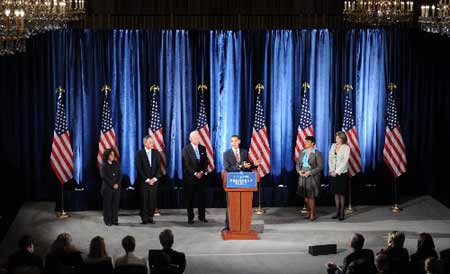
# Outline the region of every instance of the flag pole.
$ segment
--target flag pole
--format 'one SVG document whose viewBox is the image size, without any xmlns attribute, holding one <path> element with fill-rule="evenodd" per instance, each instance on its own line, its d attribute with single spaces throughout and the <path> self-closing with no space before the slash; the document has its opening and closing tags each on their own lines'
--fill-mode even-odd
<svg viewBox="0 0 450 274">
<path fill-rule="evenodd" d="M 397 185 L 398 183 L 396 178 L 394 178 L 394 205 L 391 209 L 392 212 L 394 213 L 398 213 L 402 211 L 402 210 L 398 205 L 398 192 Z"/>
<path fill-rule="evenodd" d="M 347 208 L 346 207 L 345 212 L 351 214 L 349 213 L 353 213 L 354 209 L 352 207 L 352 191 L 351 176 L 348 181 L 348 195 L 349 193 L 348 198 L 349 204 Z"/>
<path fill-rule="evenodd" d="M 345 210 L 346 213 L 353 213 L 354 209 L 352 207 L 352 190 L 351 177 L 349 177 L 348 184 L 348 198 L 349 204 L 347 208 Z M 345 86 L 344 84 L 344 89 L 347 94 L 351 91 L 353 90 L 353 86 L 350 84 L 346 84 Z"/>
<path fill-rule="evenodd" d="M 57 212 L 57 217 L 58 219 L 62 219 L 69 218 L 70 216 L 66 211 L 65 213 L 64 206 L 64 184 L 61 184 L 61 211 L 59 212 Z"/>
<path fill-rule="evenodd" d="M 255 211 L 256 214 L 259 215 L 263 214 L 267 211 L 262 207 L 262 189 L 261 180 L 259 180 L 258 189 L 258 207 Z M 260 83 L 258 83 L 255 88 L 258 92 L 259 95 L 264 88 L 264 86 Z"/>
<path fill-rule="evenodd" d="M 396 178 L 394 174 L 394 204 L 391 209 L 392 212 L 394 213 L 398 213 L 402 211 L 402 210 L 398 205 L 398 185 L 397 176 Z M 390 92 L 394 92 L 397 88 L 397 85 L 394 83 L 389 83 L 388 85 L 388 89 Z"/>
<path fill-rule="evenodd" d="M 301 209 L 301 214 L 305 215 L 309 212 L 306 206 L 306 201 L 305 203 L 306 195 L 306 187 L 303 187 L 304 197 L 304 201 L 303 199 L 304 204 L 302 210 Z M 305 94 L 307 90 L 307 89 L 311 88 L 310 87 L 309 83 L 305 81 L 306 82 L 303 82 L 302 86 L 304 89 Z"/>
<path fill-rule="evenodd" d="M 149 91 L 152 92 L 156 93 L 156 92 L 160 90 L 159 86 L 157 84 L 153 84 L 149 87 Z M 154 211 L 154 216 L 159 216 L 161 215 L 161 211 L 157 206 Z M 158 198 L 157 196 L 157 200 L 158 202 Z"/>
<path fill-rule="evenodd" d="M 256 214 L 259 215 L 263 214 L 267 211 L 261 206 L 262 204 L 262 186 L 260 181 L 258 184 L 258 207 L 255 211 Z"/>
<path fill-rule="evenodd" d="M 69 214 L 65 212 L 64 207 L 64 183 L 61 183 L 61 211 L 56 213 L 56 217 L 59 219 L 63 219 L 71 217 L 70 216 Z M 56 90 L 56 94 L 57 92 L 60 99 L 62 95 L 65 91 L 65 90 L 62 86 L 58 86 Z"/>
</svg>

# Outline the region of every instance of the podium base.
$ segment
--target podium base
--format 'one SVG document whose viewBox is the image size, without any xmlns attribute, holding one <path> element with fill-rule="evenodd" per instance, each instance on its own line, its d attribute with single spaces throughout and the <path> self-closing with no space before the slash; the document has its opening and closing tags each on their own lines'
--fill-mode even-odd
<svg viewBox="0 0 450 274">
<path fill-rule="evenodd" d="M 232 232 L 228 230 L 223 230 L 221 234 L 223 240 L 258 240 L 260 239 L 258 235 L 255 231 L 251 230 L 250 231 L 246 233 L 238 232 Z"/>
</svg>

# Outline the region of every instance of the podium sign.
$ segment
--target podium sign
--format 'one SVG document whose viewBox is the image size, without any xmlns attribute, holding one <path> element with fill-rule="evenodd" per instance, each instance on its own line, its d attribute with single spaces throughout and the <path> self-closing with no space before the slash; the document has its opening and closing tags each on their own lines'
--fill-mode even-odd
<svg viewBox="0 0 450 274">
<path fill-rule="evenodd" d="M 254 172 L 228 172 L 227 174 L 226 183 L 226 187 L 229 188 L 256 188 L 257 186 L 257 182 L 256 173 Z"/>
</svg>

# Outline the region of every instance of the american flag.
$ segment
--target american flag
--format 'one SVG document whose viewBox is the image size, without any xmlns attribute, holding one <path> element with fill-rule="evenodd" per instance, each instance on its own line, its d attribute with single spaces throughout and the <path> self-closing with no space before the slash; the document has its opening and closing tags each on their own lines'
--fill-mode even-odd
<svg viewBox="0 0 450 274">
<path fill-rule="evenodd" d="M 160 153 L 162 175 L 166 175 L 166 157 L 165 152 L 164 133 L 161 121 L 159 102 L 159 87 L 156 85 L 152 85 L 150 88 L 150 112 L 149 131 L 149 135 L 153 138 L 155 147 Z"/>
<path fill-rule="evenodd" d="M 261 160 L 262 162 L 257 169 L 258 174 L 262 178 L 270 172 L 270 148 L 269 146 L 267 129 L 265 123 L 264 110 L 262 106 L 262 93 L 258 92 L 256 103 L 255 116 L 252 133 L 249 154 L 249 160 L 253 162 L 257 160 Z M 257 89 L 262 89 L 258 84 Z"/>
<path fill-rule="evenodd" d="M 314 136 L 314 132 L 310 110 L 309 101 L 309 94 L 307 90 L 308 83 L 304 83 L 304 89 L 302 93 L 301 103 L 300 118 L 297 133 L 297 137 L 295 149 L 295 162 L 297 162 L 301 152 L 304 148 L 305 142 L 305 138 L 308 136 Z"/>
<path fill-rule="evenodd" d="M 74 162 L 73 151 L 72 151 L 70 134 L 68 128 L 67 120 L 65 110 L 65 105 L 62 93 L 65 91 L 60 87 L 58 90 L 57 108 L 56 112 L 54 133 L 52 147 L 50 159 L 50 163 L 53 171 L 61 184 L 63 184 L 73 178 L 74 166 Z"/>
<path fill-rule="evenodd" d="M 118 149 L 118 144 L 113 126 L 112 116 L 108 100 L 108 93 L 111 89 L 107 86 L 105 86 L 101 89 L 105 92 L 101 116 L 101 128 L 99 144 L 99 148 L 97 158 L 99 167 L 102 163 L 103 154 L 105 150 L 111 148 L 114 152 L 117 158 L 119 156 Z"/>
<path fill-rule="evenodd" d="M 343 130 L 347 136 L 347 143 L 350 147 L 349 170 L 349 175 L 353 176 L 361 171 L 361 157 L 358 139 L 358 134 L 356 128 L 355 119 L 353 113 L 353 109 L 351 100 L 350 96 L 350 92 L 346 92 L 345 99 L 345 104 L 343 126 Z"/>
<path fill-rule="evenodd" d="M 199 134 L 200 138 L 200 144 L 202 144 L 206 148 L 208 160 L 208 167 L 207 172 L 209 173 L 213 171 L 215 167 L 214 164 L 214 153 L 212 148 L 210 134 L 207 117 L 206 111 L 206 107 L 204 97 L 204 93 L 202 90 L 200 93 L 200 97 L 199 110 L 197 118 L 197 130 Z"/>
<path fill-rule="evenodd" d="M 395 177 L 399 177 L 401 175 L 406 172 L 407 161 L 406 158 L 406 151 L 400 127 L 397 111 L 395 99 L 393 91 L 390 91 L 388 96 L 387 105 L 387 110 L 386 121 L 387 123 L 385 137 L 385 142 L 383 152 L 383 156 L 384 160 Z"/>
</svg>

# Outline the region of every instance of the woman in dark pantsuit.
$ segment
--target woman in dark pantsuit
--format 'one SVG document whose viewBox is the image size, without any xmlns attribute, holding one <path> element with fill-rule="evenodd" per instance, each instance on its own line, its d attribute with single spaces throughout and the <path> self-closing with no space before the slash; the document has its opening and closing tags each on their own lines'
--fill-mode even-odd
<svg viewBox="0 0 450 274">
<path fill-rule="evenodd" d="M 341 131 L 338 131 L 335 136 L 336 143 L 332 144 L 331 148 L 329 152 L 329 160 L 330 182 L 331 189 L 334 194 L 335 198 L 336 210 L 336 215 L 333 216 L 333 220 L 334 219 L 344 220 L 345 195 L 347 187 L 347 175 L 350 153 L 350 149 L 347 144 L 347 137 L 345 133 Z"/>
<path fill-rule="evenodd" d="M 308 209 L 308 215 L 304 217 L 313 221 L 316 219 L 315 209 L 316 205 L 315 202 L 315 198 L 319 195 L 320 189 L 320 183 L 321 173 L 323 169 L 323 159 L 321 153 L 315 147 L 315 138 L 312 136 L 307 136 L 305 139 L 305 149 L 300 153 L 298 163 L 297 161 L 296 168 L 297 172 L 299 175 L 297 194 L 304 197 L 305 203 Z"/>
<path fill-rule="evenodd" d="M 118 225 L 118 214 L 120 198 L 120 186 L 122 178 L 121 168 L 112 149 L 106 149 L 103 154 L 103 162 L 100 171 L 101 177 L 102 179 L 101 194 L 103 198 L 103 215 L 104 221 L 107 226 Z"/>
</svg>

